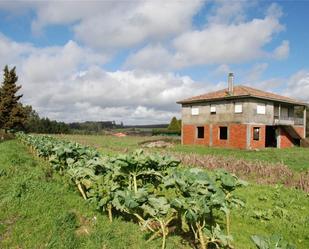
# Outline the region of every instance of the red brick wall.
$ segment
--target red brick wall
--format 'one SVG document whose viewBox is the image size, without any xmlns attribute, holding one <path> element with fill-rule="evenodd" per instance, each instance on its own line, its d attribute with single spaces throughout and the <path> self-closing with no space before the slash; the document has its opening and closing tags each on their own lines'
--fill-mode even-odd
<svg viewBox="0 0 309 249">
<path fill-rule="evenodd" d="M 286 148 L 293 147 L 293 139 L 291 137 L 284 129 L 280 128 L 280 148 Z"/>
<path fill-rule="evenodd" d="M 198 126 L 194 125 L 183 125 L 183 144 L 197 144 L 209 146 L 209 125 L 204 125 L 204 138 L 201 139 L 197 138 L 197 134 L 196 134 Z"/>
<path fill-rule="evenodd" d="M 237 148 L 242 149 L 246 149 L 247 143 L 247 125 L 243 124 L 230 124 L 229 127 L 229 147 Z"/>
<path fill-rule="evenodd" d="M 264 125 L 250 125 L 251 139 L 250 144 L 250 148 L 253 149 L 265 148 L 265 138 L 266 126 Z M 253 139 L 254 131 L 255 126 L 260 128 L 260 134 L 259 139 L 258 141 Z"/>
<path fill-rule="evenodd" d="M 220 128 L 219 130 L 220 125 L 218 125 L 214 124 L 212 130 L 212 136 L 213 146 L 218 147 L 228 147 L 228 141 L 230 140 L 220 140 L 219 137 L 219 132 Z M 224 126 L 223 124 L 222 126 Z"/>
<path fill-rule="evenodd" d="M 304 138 L 304 126 L 293 126 L 293 127 L 298 134 L 303 138 Z"/>
<path fill-rule="evenodd" d="M 292 147 L 294 146 L 293 139 L 285 130 L 281 128 L 280 131 L 280 148 L 287 148 Z M 293 126 L 293 127 L 298 134 L 303 138 L 304 136 L 304 127 L 298 126 Z"/>
<path fill-rule="evenodd" d="M 210 130 L 209 125 L 204 125 L 204 135 L 203 144 L 206 144 L 204 145 L 209 146 L 209 138 L 210 140 L 209 134 L 210 136 Z"/>
<path fill-rule="evenodd" d="M 182 133 L 183 131 L 182 137 L 183 135 L 183 144 L 194 144 L 195 132 L 195 126 L 193 125 L 183 125 L 183 129 Z"/>
<path fill-rule="evenodd" d="M 228 124 L 230 125 L 226 125 L 229 128 L 228 129 L 228 140 L 220 140 L 219 131 L 220 130 L 220 126 L 225 126 L 225 125 L 218 125 L 213 125 L 213 135 L 212 133 L 213 141 L 213 146 L 218 147 L 228 147 L 244 149 L 246 148 L 246 129 L 247 125 L 243 124 Z"/>
<path fill-rule="evenodd" d="M 225 125 L 220 125 L 214 124 L 212 130 L 212 145 L 216 147 L 228 147 L 235 148 L 246 149 L 247 141 L 247 124 L 228 124 L 228 140 L 219 140 L 219 127 Z M 197 139 L 196 129 L 197 125 L 183 125 L 183 144 L 197 144 L 209 146 L 210 140 L 210 130 L 209 125 L 204 125 L 204 139 Z M 265 148 L 265 137 L 266 127 L 263 125 L 250 125 L 251 138 L 250 139 L 250 148 L 254 149 L 259 148 Z M 287 132 L 283 129 L 281 129 L 280 138 L 280 148 L 287 148 L 293 146 L 293 140 Z M 253 127 L 260 127 L 260 139 L 257 141 L 253 139 Z M 294 126 L 295 130 L 303 137 L 304 128 L 299 126 Z"/>
</svg>

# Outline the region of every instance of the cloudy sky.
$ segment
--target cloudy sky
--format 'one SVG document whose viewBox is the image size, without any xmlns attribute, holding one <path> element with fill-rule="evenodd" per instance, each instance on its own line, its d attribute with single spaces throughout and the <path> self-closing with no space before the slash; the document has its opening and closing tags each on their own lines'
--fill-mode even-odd
<svg viewBox="0 0 309 249">
<path fill-rule="evenodd" d="M 179 117 L 180 107 L 175 102 L 180 99 L 218 89 L 225 88 L 228 71 L 235 73 L 235 84 L 242 84 L 283 94 L 309 102 L 309 15 L 309 1 L 275 1 L 173 0 L 71 1 L 11 1 L 0 0 L 0 69 L 6 65 L 15 66 L 24 95 L 23 102 L 31 105 L 43 116 L 66 122 L 92 120 L 113 120 L 127 124 L 166 123 L 174 116 Z"/>
</svg>

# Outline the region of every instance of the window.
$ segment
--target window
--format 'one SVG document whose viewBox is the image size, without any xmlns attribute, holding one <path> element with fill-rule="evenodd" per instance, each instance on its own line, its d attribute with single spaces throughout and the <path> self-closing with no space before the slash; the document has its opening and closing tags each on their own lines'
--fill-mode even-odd
<svg viewBox="0 0 309 249">
<path fill-rule="evenodd" d="M 227 140 L 228 138 L 228 127 L 220 127 L 220 132 L 219 130 L 220 134 L 219 133 L 220 140 Z"/>
<path fill-rule="evenodd" d="M 257 107 L 257 114 L 266 114 L 266 108 L 265 104 L 258 104 Z"/>
<path fill-rule="evenodd" d="M 242 103 L 235 103 L 235 113 L 242 113 Z"/>
<path fill-rule="evenodd" d="M 211 105 L 210 108 L 210 113 L 212 114 L 216 114 L 216 106 L 215 105 Z"/>
<path fill-rule="evenodd" d="M 260 136 L 260 128 L 258 127 L 254 127 L 253 130 L 253 140 L 254 140 L 258 141 Z"/>
<path fill-rule="evenodd" d="M 191 111 L 191 115 L 199 115 L 199 108 L 195 108 L 197 107 L 193 108 L 192 106 Z"/>
<path fill-rule="evenodd" d="M 204 138 L 204 127 L 197 127 L 197 138 Z"/>
</svg>

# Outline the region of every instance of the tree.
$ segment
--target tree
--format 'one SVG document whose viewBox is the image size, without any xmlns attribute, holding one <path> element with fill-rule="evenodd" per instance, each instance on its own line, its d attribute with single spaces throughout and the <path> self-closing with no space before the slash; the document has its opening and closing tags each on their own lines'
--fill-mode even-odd
<svg viewBox="0 0 309 249">
<path fill-rule="evenodd" d="M 24 109 L 26 113 L 27 119 L 25 125 L 25 131 L 28 132 L 34 132 L 38 133 L 40 128 L 40 121 L 41 121 L 38 113 L 33 109 L 31 105 L 26 105 L 24 108 Z"/>
<path fill-rule="evenodd" d="M 173 117 L 171 120 L 170 125 L 169 123 L 168 130 L 171 131 L 180 132 L 181 130 L 180 122 L 178 121 L 176 117 Z"/>
<path fill-rule="evenodd" d="M 6 131 L 12 129 L 22 129 L 26 120 L 26 114 L 22 104 L 18 101 L 22 98 L 23 94 L 17 95 L 17 93 L 21 87 L 16 85 L 18 78 L 15 72 L 15 67 L 10 70 L 6 64 L 4 71 L 4 79 L 0 88 L 0 129 L 4 129 Z"/>
</svg>

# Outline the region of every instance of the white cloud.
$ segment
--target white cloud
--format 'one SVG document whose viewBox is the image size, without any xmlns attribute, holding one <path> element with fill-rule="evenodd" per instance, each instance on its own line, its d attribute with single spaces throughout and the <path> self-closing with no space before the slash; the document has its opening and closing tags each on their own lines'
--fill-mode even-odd
<svg viewBox="0 0 309 249">
<path fill-rule="evenodd" d="M 81 41 L 86 45 L 93 48 L 107 50 L 125 48 L 136 45 L 149 40 L 159 40 L 171 37 L 191 28 L 191 21 L 193 16 L 203 4 L 203 0 L 177 1 L 167 1 L 163 0 L 149 1 L 140 0 L 132 1 L 17 1 L 13 3 L 4 2 L 0 2 L 0 9 L 10 12 L 14 14 L 34 10 L 36 14 L 36 18 L 32 21 L 32 30 L 35 34 L 39 34 L 43 32 L 45 27 L 52 25 L 68 25 L 74 33 L 76 38 Z"/>
<path fill-rule="evenodd" d="M 60 81 L 47 82 L 43 83 L 44 87 L 39 89 L 33 95 L 32 104 L 44 115 L 66 121 L 79 120 L 102 120 L 111 119 L 120 121 L 121 120 L 127 123 L 157 123 L 168 122 L 172 116 L 179 115 L 179 106 L 175 102 L 180 99 L 206 91 L 206 88 L 194 82 L 188 77 L 177 76 L 171 73 L 157 74 L 133 71 L 125 71 L 107 72 L 98 67 L 91 67 L 89 70 L 81 74 L 77 73 L 75 77 L 65 78 Z"/>
<path fill-rule="evenodd" d="M 4 67 L 5 64 L 13 64 L 17 62 L 18 62 L 21 57 L 29 55 L 34 49 L 32 45 L 25 43 L 18 43 L 9 39 L 1 33 L 0 34 L 0 66 Z"/>
<path fill-rule="evenodd" d="M 84 1 L 46 1 L 42 2 L 33 2 L 31 7 L 36 9 L 37 18 L 32 22 L 32 30 L 36 33 L 40 33 L 45 26 L 52 25 L 59 25 L 78 24 L 82 21 L 95 15 L 105 15 L 112 11 L 113 7 L 118 7 L 122 6 L 116 3 L 118 2 L 106 1 L 90 1 L 92 2 Z M 127 2 L 124 2 L 123 6 L 127 7 Z"/>
<path fill-rule="evenodd" d="M 226 1 L 221 7 L 219 8 L 214 16 L 210 16 L 210 20 L 205 27 L 200 30 L 188 30 L 177 36 L 173 39 L 169 48 L 159 45 L 148 45 L 135 53 L 130 55 L 126 62 L 126 66 L 137 67 L 141 67 L 145 69 L 155 70 L 162 69 L 160 70 L 177 69 L 196 65 L 215 64 L 238 64 L 260 58 L 275 58 L 279 59 L 287 57 L 289 53 L 289 42 L 285 41 L 273 51 L 268 51 L 264 48 L 266 44 L 270 43 L 275 35 L 284 29 L 284 26 L 280 23 L 279 18 L 281 15 L 280 8 L 274 4 L 270 6 L 265 17 L 248 21 L 239 18 L 235 21 L 230 20 L 233 16 L 237 15 L 237 9 L 244 9 L 246 4 L 242 2 L 236 2 L 229 6 Z M 230 8 L 235 8 L 235 10 L 230 12 L 230 16 L 223 20 L 219 19 Z M 158 60 L 164 62 L 159 64 Z M 159 59 L 161 55 L 162 60 Z"/>
<path fill-rule="evenodd" d="M 288 57 L 290 49 L 289 46 L 289 41 L 285 40 L 283 41 L 282 41 L 281 45 L 280 45 L 275 49 L 273 54 L 274 58 L 279 59 L 284 59 Z"/>
<path fill-rule="evenodd" d="M 124 64 L 125 68 L 137 68 L 145 70 L 158 71 L 168 71 L 172 68 L 174 68 L 177 66 L 172 63 L 175 63 L 173 56 L 165 47 L 160 44 L 155 44 L 157 45 L 150 44 L 141 49 L 135 53 L 133 53 L 127 57 L 127 58 Z"/>
<path fill-rule="evenodd" d="M 246 1 L 232 1 L 220 0 L 216 0 L 214 5 L 210 11 L 211 13 L 208 17 L 208 21 L 211 23 L 219 23 L 223 24 L 238 23 L 245 21 L 246 17 L 246 10 L 250 7 L 255 6 L 257 2 L 256 0 Z"/>
<path fill-rule="evenodd" d="M 35 82 L 48 81 L 60 80 L 67 76 L 72 74 L 79 67 L 85 65 L 94 64 L 101 64 L 106 62 L 106 56 L 94 52 L 89 49 L 81 47 L 73 41 L 68 41 L 63 47 L 59 46 L 55 47 L 39 48 L 33 49 L 30 55 L 25 58 L 22 65 L 22 69 L 26 78 L 31 78 L 31 80 Z"/>
<path fill-rule="evenodd" d="M 263 80 L 257 78 L 255 82 L 249 82 L 250 85 L 259 89 L 276 93 L 286 96 L 309 103 L 309 69 L 303 69 L 296 72 L 290 76 L 285 78 L 280 77 Z M 259 68 L 259 64 L 258 64 L 256 68 Z M 262 64 L 260 68 L 263 68 Z M 254 71 L 254 68 L 251 70 Z"/>
<path fill-rule="evenodd" d="M 37 10 L 37 19 L 32 23 L 32 27 L 35 32 L 41 31 L 45 26 L 57 24 L 69 24 L 73 25 L 73 30 L 77 39 L 83 42 L 90 47 L 102 49 L 111 49 L 124 48 L 136 45 L 148 39 L 159 40 L 181 32 L 191 27 L 191 18 L 202 4 L 202 0 L 180 1 L 169 1 L 159 0 L 157 1 L 99 1 L 83 2 L 59 1 L 39 2 L 34 5 Z"/>
<path fill-rule="evenodd" d="M 106 57 L 86 48 L 79 46 L 75 41 L 69 41 L 63 46 L 38 48 L 30 44 L 17 43 L 1 35 L 0 40 L 0 52 L 1 58 L 4 62 L 11 58 L 13 64 L 17 64 L 17 72 L 24 96 L 22 101 L 26 104 L 30 104 L 38 111 L 40 115 L 65 121 L 100 120 L 107 120 L 111 119 L 128 123 L 157 123 L 168 122 L 172 116 L 177 116 L 180 107 L 176 104 L 177 100 L 206 91 L 209 87 L 194 82 L 190 77 L 178 75 L 174 73 L 153 73 L 140 70 L 133 70 L 109 72 L 102 68 L 101 64 L 105 62 Z"/>
<path fill-rule="evenodd" d="M 308 70 L 302 69 L 304 70 L 300 70 L 291 76 L 288 80 L 288 81 L 285 91 L 284 89 L 284 93 L 288 96 L 294 97 L 294 98 L 302 100 L 308 103 L 309 103 L 309 70 Z"/>
<path fill-rule="evenodd" d="M 271 16 L 267 16 L 263 19 L 254 19 L 251 21 L 238 24 L 225 25 L 223 24 L 214 24 L 200 31 L 198 30 L 186 32 L 175 39 L 174 44 L 175 47 L 179 56 L 184 58 L 186 65 L 199 64 L 235 63 L 239 63 L 265 56 L 267 52 L 263 50 L 264 45 L 270 42 L 274 34 L 280 32 L 283 28 L 278 19 Z"/>
</svg>

